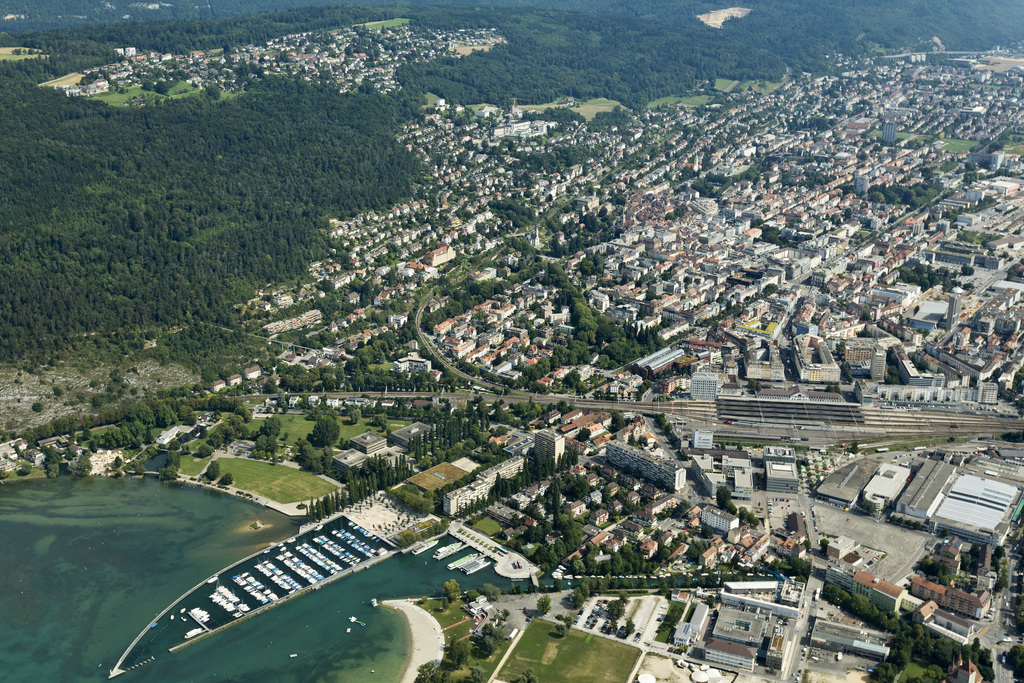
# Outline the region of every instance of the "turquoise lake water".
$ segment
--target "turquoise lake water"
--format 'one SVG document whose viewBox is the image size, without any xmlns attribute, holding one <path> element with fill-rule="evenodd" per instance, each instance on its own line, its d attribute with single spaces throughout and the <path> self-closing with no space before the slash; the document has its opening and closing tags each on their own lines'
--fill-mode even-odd
<svg viewBox="0 0 1024 683">
<path fill-rule="evenodd" d="M 162 484 L 153 480 L 63 479 L 13 483 L 0 487 L 0 670 L 5 681 L 102 681 L 137 634 L 164 608 L 196 584 L 235 561 L 295 534 L 298 525 L 287 517 L 215 491 Z M 154 661 L 115 679 L 120 683 L 182 681 L 263 681 L 300 682 L 397 681 L 404 669 L 411 643 L 402 616 L 369 605 L 369 600 L 437 594 L 444 580 L 455 577 L 465 589 L 489 582 L 504 585 L 489 569 L 468 576 L 446 570 L 446 562 L 436 562 L 427 554 L 398 556 L 289 601 L 173 653 L 153 646 Z M 367 624 L 347 632 L 350 616 L 357 616 Z M 255 520 L 269 525 L 257 532 L 249 527 Z"/>
</svg>

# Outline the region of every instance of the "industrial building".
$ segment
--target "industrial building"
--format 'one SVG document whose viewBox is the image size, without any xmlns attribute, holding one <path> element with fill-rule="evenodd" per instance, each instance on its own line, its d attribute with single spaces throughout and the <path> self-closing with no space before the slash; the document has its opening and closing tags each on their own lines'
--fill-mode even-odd
<svg viewBox="0 0 1024 683">
<path fill-rule="evenodd" d="M 637 473 L 640 477 L 652 483 L 662 485 L 666 487 L 673 492 L 680 490 L 685 484 L 686 469 L 684 464 L 677 460 L 657 456 L 618 441 L 608 442 L 606 449 L 606 457 L 611 464 L 621 469 Z"/>
<path fill-rule="evenodd" d="M 967 542 L 1000 546 L 1008 534 L 1013 506 L 1019 496 L 1019 489 L 1011 485 L 972 475 L 966 474 L 959 477 L 947 494 L 945 499 L 936 511 L 932 520 L 936 534 L 943 529 Z"/>
<path fill-rule="evenodd" d="M 846 653 L 878 660 L 887 659 L 890 649 L 884 644 L 887 639 L 886 634 L 870 631 L 862 627 L 830 622 L 819 618 L 815 622 L 811 637 L 812 646 L 832 651 Z"/>
<path fill-rule="evenodd" d="M 859 499 L 861 491 L 875 473 L 876 465 L 865 460 L 861 460 L 846 465 L 837 469 L 827 476 L 818 487 L 816 494 L 819 498 L 829 503 L 840 507 L 849 508 L 855 507 Z"/>
<path fill-rule="evenodd" d="M 863 489 L 862 496 L 876 505 L 880 511 L 885 509 L 891 501 L 895 500 L 906 485 L 912 471 L 907 467 L 884 462 L 875 474 Z"/>
<path fill-rule="evenodd" d="M 896 512 L 918 520 L 926 520 L 932 516 L 944 499 L 943 491 L 951 482 L 955 472 L 954 466 L 940 460 L 928 459 L 921 466 L 896 503 Z"/>
<path fill-rule="evenodd" d="M 668 347 L 651 354 L 634 362 L 631 368 L 633 372 L 646 378 L 651 379 L 661 373 L 673 368 L 676 363 L 686 357 L 686 349 Z"/>
</svg>

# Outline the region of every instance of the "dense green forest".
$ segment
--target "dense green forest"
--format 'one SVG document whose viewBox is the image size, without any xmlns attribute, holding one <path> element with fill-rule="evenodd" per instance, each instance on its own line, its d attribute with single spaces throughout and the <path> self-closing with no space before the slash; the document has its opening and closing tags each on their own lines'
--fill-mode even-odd
<svg viewBox="0 0 1024 683">
<path fill-rule="evenodd" d="M 0 133 L 0 251 L 5 267 L 0 273 L 0 359 L 11 360 L 27 354 L 46 354 L 72 345 L 86 333 L 145 329 L 197 319 L 230 323 L 229 306 L 265 283 L 295 277 L 319 254 L 326 216 L 345 216 L 366 207 L 383 208 L 408 195 L 419 163 L 394 141 L 398 124 L 408 116 L 400 100 L 373 94 L 338 95 L 334 88 L 276 78 L 252 95 L 218 103 L 204 96 L 139 110 L 122 110 L 27 85 L 9 83 L 0 90 L 0 108 L 7 123 Z"/>
</svg>

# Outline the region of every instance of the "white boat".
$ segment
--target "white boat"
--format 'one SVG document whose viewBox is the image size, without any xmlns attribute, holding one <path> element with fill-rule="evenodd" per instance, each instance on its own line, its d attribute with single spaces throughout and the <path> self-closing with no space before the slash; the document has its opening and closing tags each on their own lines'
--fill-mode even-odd
<svg viewBox="0 0 1024 683">
<path fill-rule="evenodd" d="M 434 540 L 418 544 L 412 551 L 412 554 L 417 555 L 421 554 L 432 548 L 437 545 L 439 541 L 438 539 L 434 539 Z"/>
<path fill-rule="evenodd" d="M 458 552 L 464 548 L 465 544 L 461 542 L 457 542 L 445 546 L 439 549 L 433 554 L 433 558 L 437 560 L 442 560 Z"/>
<path fill-rule="evenodd" d="M 214 576 L 209 579 L 208 579 L 206 583 L 208 584 L 212 584 L 218 581 L 218 576 Z"/>
<path fill-rule="evenodd" d="M 185 634 L 185 639 L 187 640 L 192 638 L 204 632 L 204 629 L 200 628 L 196 628 L 189 631 Z"/>
</svg>

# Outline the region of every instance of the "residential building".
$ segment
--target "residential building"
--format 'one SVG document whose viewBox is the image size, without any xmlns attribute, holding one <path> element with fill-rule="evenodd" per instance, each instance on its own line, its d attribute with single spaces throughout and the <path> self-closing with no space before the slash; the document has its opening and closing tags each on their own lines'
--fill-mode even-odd
<svg viewBox="0 0 1024 683">
<path fill-rule="evenodd" d="M 968 616 L 973 619 L 980 619 L 988 609 L 991 602 L 991 596 L 985 589 L 973 594 L 955 588 L 942 586 L 915 575 L 911 580 L 911 595 L 924 600 L 931 600 L 944 609 Z"/>
<path fill-rule="evenodd" d="M 713 506 L 706 506 L 701 511 L 701 523 L 721 535 L 726 535 L 730 530 L 739 528 L 739 517 Z"/>
<path fill-rule="evenodd" d="M 565 438 L 561 435 L 550 430 L 540 430 L 534 434 L 534 456 L 540 458 L 553 460 L 557 463 L 564 454 L 565 446 Z"/>
<path fill-rule="evenodd" d="M 465 508 L 481 501 L 486 500 L 498 476 L 508 479 L 522 472 L 525 462 L 522 456 L 514 456 L 481 472 L 471 484 L 449 492 L 445 496 L 443 502 L 444 513 L 455 516 Z"/>
<path fill-rule="evenodd" d="M 685 484 L 686 469 L 684 464 L 677 460 L 659 457 L 618 441 L 612 441 L 606 445 L 606 457 L 611 464 L 621 469 L 638 473 L 640 477 L 653 483 L 664 485 L 674 492 L 680 490 Z"/>
</svg>

